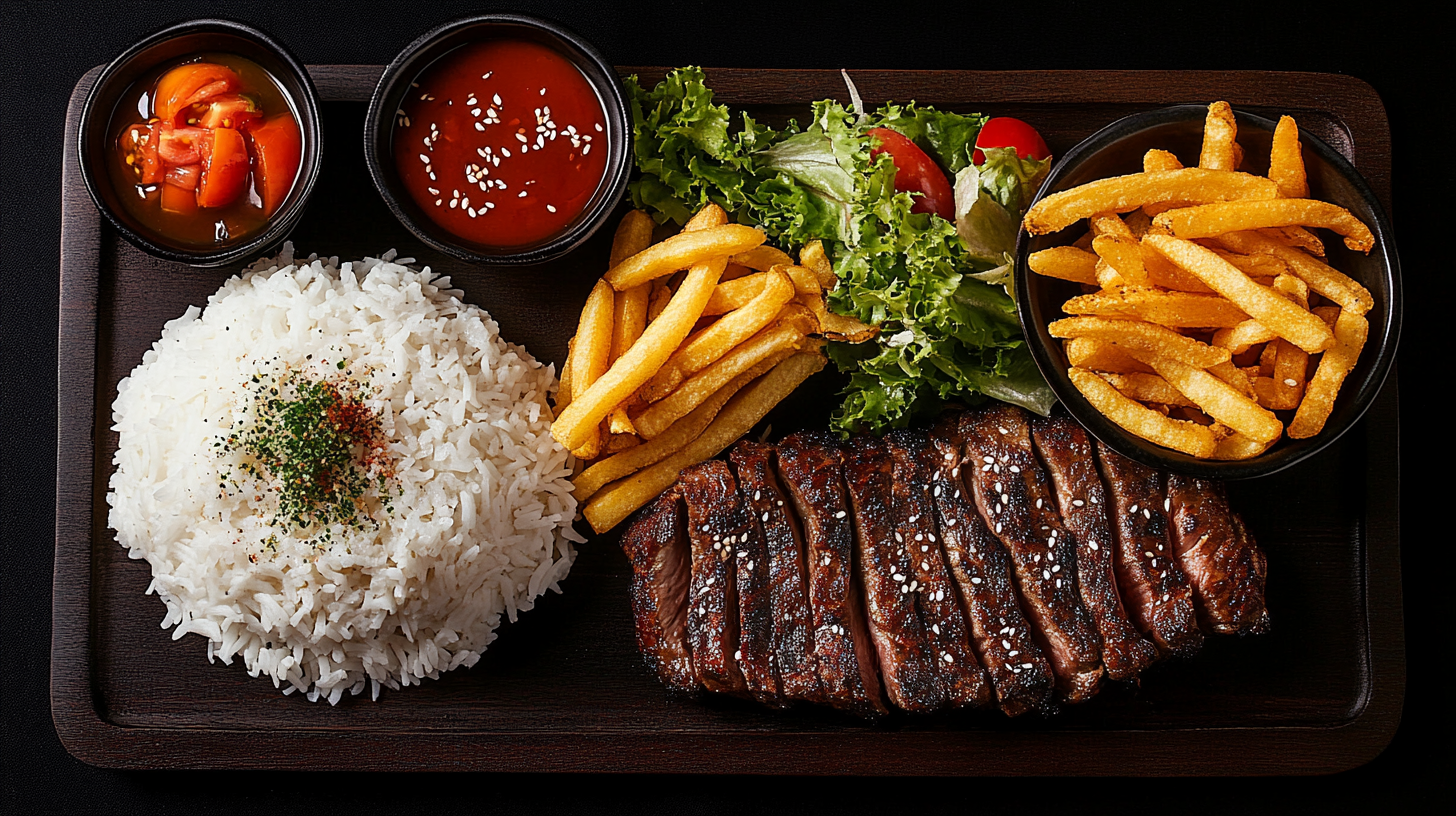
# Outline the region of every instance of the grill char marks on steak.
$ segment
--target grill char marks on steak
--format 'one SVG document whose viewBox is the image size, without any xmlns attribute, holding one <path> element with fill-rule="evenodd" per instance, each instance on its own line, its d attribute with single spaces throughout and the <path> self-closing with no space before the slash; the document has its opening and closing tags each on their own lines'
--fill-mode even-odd
<svg viewBox="0 0 1456 816">
<path fill-rule="evenodd" d="M 1269 620 L 1264 598 L 1267 561 L 1238 515 L 1231 512 L 1222 484 L 1170 473 L 1167 486 L 1171 509 L 1174 547 L 1180 564 L 1191 581 L 1200 617 L 1209 629 L 1220 634 L 1267 632 Z"/>
<path fill-rule="evenodd" d="M 737 661 L 739 629 L 734 552 L 742 537 L 749 533 L 748 519 L 728 465 L 722 461 L 710 460 L 682 471 L 677 485 L 686 504 L 692 555 L 692 577 L 688 598 L 687 633 L 697 679 L 707 690 L 743 696 L 749 690 Z"/>
<path fill-rule="evenodd" d="M 1100 637 L 1081 598 L 1077 578 L 1076 543 L 1057 515 L 1046 475 L 1036 459 L 1025 414 L 1011 406 L 999 405 L 963 415 L 962 428 L 969 455 L 969 480 L 978 506 L 989 527 L 1010 552 L 1024 608 L 1051 663 L 1063 701 L 1070 703 L 1083 702 L 1097 693 L 1103 672 L 1100 656 Z"/>
<path fill-rule="evenodd" d="M 1111 494 L 1110 516 L 1118 540 L 1116 572 L 1123 599 L 1139 628 L 1150 636 L 1165 655 L 1191 656 L 1202 646 L 1203 636 L 1197 625 L 1191 587 L 1174 557 L 1167 512 L 1169 503 L 1164 490 L 1162 473 L 1126 458 L 1098 442 L 1097 451 L 1100 469 Z"/>
<path fill-rule="evenodd" d="M 1073 420 L 1064 416 L 1030 418 L 1033 440 L 1055 488 L 1058 507 L 1063 522 L 1077 542 L 1078 579 L 1081 596 L 1099 631 L 1103 643 L 1102 657 L 1107 676 L 1114 680 L 1130 680 L 1158 659 L 1158 649 L 1140 634 L 1128 619 L 1118 592 L 1114 571 L 1114 562 L 1117 546 L 1108 518 L 1109 503 L 1097 466 L 1092 446 L 1082 428 Z"/>
<path fill-rule="evenodd" d="M 917 611 L 914 593 L 917 583 L 903 536 L 897 543 L 893 485 L 893 463 L 884 442 L 863 434 L 853 438 L 847 446 L 844 459 L 846 482 L 853 510 L 859 578 L 863 583 L 869 630 L 875 644 L 885 688 L 891 701 L 905 711 L 922 712 L 944 707 L 947 701 L 933 661 L 934 653 Z"/>
<path fill-rule="evenodd" d="M 686 636 L 687 600 L 692 571 L 685 508 L 675 487 L 662 494 L 641 511 L 622 536 L 621 543 L 632 564 L 633 574 L 631 597 L 638 646 L 648 666 L 666 687 L 673 691 L 692 692 L 698 688 Z"/>
<path fill-rule="evenodd" d="M 946 562 L 958 586 L 981 663 L 990 679 L 1002 712 L 1013 717 L 1044 705 L 1052 692 L 1055 678 L 1018 604 L 1012 565 L 1006 550 L 985 525 L 961 479 L 961 469 L 965 464 L 963 439 L 956 414 L 939 422 L 932 435 L 934 449 L 927 452 L 935 468 L 934 484 L 942 489 L 932 492 Z"/>
<path fill-rule="evenodd" d="M 813 660 L 823 701 L 839 709 L 866 717 L 887 713 L 882 697 L 874 649 L 866 624 L 861 590 L 854 571 L 854 533 L 849 501 L 843 482 L 842 450 L 832 436 L 825 431 L 793 434 L 779 445 L 777 460 L 780 479 L 803 525 L 807 585 L 812 625 Z"/>
<path fill-rule="evenodd" d="M 893 514 L 896 544 L 907 551 L 913 576 L 908 594 L 913 599 L 930 651 L 931 662 L 936 672 L 948 705 L 952 707 L 980 706 L 990 701 L 990 687 L 970 643 L 969 629 L 945 564 L 937 528 L 932 494 L 946 489 L 935 482 L 934 448 L 927 434 L 919 431 L 893 431 L 883 439 L 893 464 Z"/>
<path fill-rule="evenodd" d="M 735 578 L 739 627 L 737 649 L 734 655 L 749 691 L 755 700 L 773 707 L 785 707 L 787 703 L 780 691 L 773 665 L 774 613 L 772 601 L 772 586 L 769 570 L 769 552 L 762 525 L 746 501 L 753 490 L 746 490 L 740 478 L 736 480 L 738 488 L 734 498 L 740 502 L 744 531 L 732 544 L 733 571 Z M 742 473 L 742 468 L 733 467 L 735 476 Z"/>
<path fill-rule="evenodd" d="M 733 448 L 729 456 L 754 530 L 751 540 L 762 546 L 741 550 L 737 559 L 741 630 L 746 633 L 750 629 L 749 598 L 755 587 L 745 587 L 744 577 L 762 574 L 768 583 L 760 603 L 769 631 L 769 664 L 780 694 L 775 703 L 783 705 L 795 700 L 820 701 L 819 684 L 813 660 L 813 644 L 802 550 L 787 505 L 772 470 L 773 446 L 744 441 Z M 740 636 L 740 647 L 748 660 L 748 637 Z"/>
</svg>

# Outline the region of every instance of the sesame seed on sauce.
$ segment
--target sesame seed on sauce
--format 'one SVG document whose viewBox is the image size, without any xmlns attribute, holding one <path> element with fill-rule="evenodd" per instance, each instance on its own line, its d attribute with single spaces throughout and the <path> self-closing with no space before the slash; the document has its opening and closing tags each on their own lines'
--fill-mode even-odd
<svg viewBox="0 0 1456 816">
<path fill-rule="evenodd" d="M 595 91 L 572 63 L 547 46 L 526 41 L 494 40 L 461 47 L 427 70 L 395 118 L 396 127 L 416 126 L 429 135 L 411 143 L 415 149 L 396 147 L 395 161 L 402 180 L 414 199 L 444 230 L 473 243 L 502 247 L 535 243 L 560 233 L 578 216 L 606 173 L 606 151 L 591 151 L 591 132 L 604 133 L 605 113 Z M 458 189 L 447 203 L 439 188 L 460 183 L 462 166 L 464 184 L 474 199 L 462 198 Z"/>
</svg>

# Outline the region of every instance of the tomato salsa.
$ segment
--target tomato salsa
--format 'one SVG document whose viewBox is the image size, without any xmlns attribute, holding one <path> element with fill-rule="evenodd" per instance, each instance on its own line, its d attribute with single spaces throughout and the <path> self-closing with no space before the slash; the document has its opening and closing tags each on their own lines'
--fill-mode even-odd
<svg viewBox="0 0 1456 816">
<path fill-rule="evenodd" d="M 236 242 L 261 230 L 291 190 L 301 163 L 302 137 L 291 106 L 282 89 L 266 70 L 248 59 L 230 54 L 202 54 L 157 68 L 129 88 L 112 119 L 112 148 L 107 163 L 123 206 L 131 216 L 169 243 L 189 247 L 212 247 Z"/>
<path fill-rule="evenodd" d="M 592 85 L 573 63 L 547 46 L 525 41 L 493 40 L 465 45 L 438 60 L 415 81 L 396 116 L 392 150 L 399 176 L 415 202 L 441 227 L 466 242 L 487 247 L 512 247 L 537 243 L 561 232 L 581 214 L 605 175 L 607 152 L 604 108 Z"/>
</svg>

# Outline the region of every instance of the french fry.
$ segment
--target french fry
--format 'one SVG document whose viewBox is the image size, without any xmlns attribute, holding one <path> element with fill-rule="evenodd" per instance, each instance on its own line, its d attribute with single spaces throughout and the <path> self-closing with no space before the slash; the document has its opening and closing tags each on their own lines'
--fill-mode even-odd
<svg viewBox="0 0 1456 816">
<path fill-rule="evenodd" d="M 1205 121 L 1203 141 L 1198 166 L 1207 169 L 1235 171 L 1241 162 L 1241 151 L 1236 143 L 1237 123 L 1231 108 L 1227 102 L 1219 101 L 1210 105 Z"/>
<path fill-rule="evenodd" d="M 1257 442 L 1271 442 L 1278 439 L 1284 429 L 1282 423 L 1269 411 L 1222 380 L 1205 371 L 1172 359 L 1133 352 L 1136 356 L 1149 365 L 1165 380 L 1195 403 L 1205 412 L 1214 419 Z"/>
<path fill-rule="evenodd" d="M 574 372 L 573 352 L 575 343 L 575 335 L 568 342 L 568 352 L 567 357 L 562 367 L 559 379 L 555 402 L 555 409 L 558 414 L 568 406 L 571 400 Z"/>
<path fill-rule="evenodd" d="M 1273 199 L 1278 193 L 1277 186 L 1269 179 L 1233 171 L 1186 168 L 1127 175 L 1098 180 L 1045 197 L 1030 208 L 1023 219 L 1023 226 L 1032 234 L 1043 234 L 1058 231 L 1083 218 L 1107 212 L 1127 212 L 1156 202 L 1175 201 L 1202 204 L 1219 201 Z"/>
<path fill-rule="evenodd" d="M 1062 308 L 1065 313 L 1073 315 L 1094 315 L 1135 319 L 1175 328 L 1220 328 L 1236 326 L 1250 318 L 1228 300 L 1218 295 L 1168 291 L 1142 287 L 1125 287 L 1075 297 L 1065 302 Z"/>
<path fill-rule="evenodd" d="M 1307 353 L 1285 340 L 1280 339 L 1275 341 L 1276 348 L 1274 372 L 1272 378 L 1274 390 L 1269 408 L 1276 410 L 1295 410 L 1302 399 L 1309 358 Z"/>
<path fill-rule="evenodd" d="M 651 284 L 645 283 L 621 292 L 615 297 L 612 348 L 609 362 L 614 362 L 623 355 L 640 336 L 647 323 Z M 615 233 L 610 255 L 610 267 L 646 249 L 650 245 L 652 231 L 655 225 L 651 217 L 642 211 L 632 210 L 622 220 Z M 608 426 L 612 435 L 603 447 L 608 452 L 621 449 L 628 437 L 635 439 L 635 432 L 628 414 L 628 403 L 623 403 L 614 408 L 608 419 Z"/>
<path fill-rule="evenodd" d="M 601 455 L 611 455 L 642 444 L 641 438 L 633 433 L 610 433 L 601 446 Z"/>
<path fill-rule="evenodd" d="M 1224 381 L 1245 396 L 1252 399 L 1256 394 L 1251 381 L 1245 373 L 1231 362 L 1227 362 L 1206 368 L 1209 373 Z"/>
<path fill-rule="evenodd" d="M 1274 132 L 1271 149 L 1269 176 L 1278 186 L 1282 196 L 1288 198 L 1308 198 L 1309 191 L 1297 124 L 1291 116 L 1281 116 Z"/>
<path fill-rule="evenodd" d="M 1121 217 L 1113 213 L 1102 213 L 1088 218 L 1089 229 L 1094 233 L 1094 252 L 1095 250 L 1095 237 L 1109 237 L 1130 239 L 1134 238 L 1133 234 Z"/>
<path fill-rule="evenodd" d="M 1033 272 L 1046 276 L 1096 286 L 1097 280 L 1095 270 L 1098 259 L 1098 255 L 1070 246 L 1057 246 L 1035 252 L 1028 257 L 1028 264 Z"/>
<path fill-rule="evenodd" d="M 720 226 L 728 223 L 727 213 L 718 205 L 714 203 L 709 203 L 692 216 L 683 226 L 682 232 L 688 232 L 704 230 L 711 227 Z"/>
<path fill-rule="evenodd" d="M 1143 286 L 1147 284 L 1147 274 L 1143 266 L 1140 244 L 1130 233 L 1126 236 L 1100 235 L 1093 239 L 1093 250 L 1099 257 L 1117 272 L 1119 278 L 1131 286 Z M 1122 220 L 1114 217 L 1110 219 L 1122 225 Z"/>
<path fill-rule="evenodd" d="M 654 321 L 666 307 L 673 294 L 672 290 L 668 288 L 666 279 L 658 279 L 651 282 L 651 291 L 648 310 L 648 323 Z"/>
<path fill-rule="evenodd" d="M 772 246 L 765 244 L 734 256 L 730 258 L 730 264 L 738 264 L 756 271 L 764 272 L 780 265 L 789 266 L 794 265 L 793 259 L 786 253 Z"/>
<path fill-rule="evenodd" d="M 801 383 L 824 366 L 826 360 L 821 355 L 800 353 L 791 356 L 735 395 L 698 437 L 673 454 L 651 466 L 604 488 L 586 504 L 583 514 L 594 530 L 600 533 L 612 528 L 671 485 L 684 468 L 712 457 L 740 438 Z"/>
<path fill-rule="evenodd" d="M 1113 266 L 1109 265 L 1104 259 L 1099 258 L 1094 269 L 1098 286 L 1104 289 L 1111 289 L 1125 287 L 1127 283 Z"/>
<path fill-rule="evenodd" d="M 565 447 L 572 451 L 585 443 L 593 428 L 619 404 L 636 391 L 658 371 L 691 330 L 711 295 L 726 264 L 725 257 L 720 256 L 693 264 L 686 279 L 658 318 L 648 325 L 636 343 L 600 378 L 578 396 L 574 393 L 571 403 L 552 425 L 552 435 Z"/>
<path fill-rule="evenodd" d="M 1213 432 L 1207 427 L 1191 422 L 1172 419 L 1125 396 L 1095 373 L 1073 367 L 1069 372 L 1070 379 L 1092 406 L 1115 423 L 1137 436 L 1198 458 L 1206 458 L 1214 452 L 1217 442 Z"/>
<path fill-rule="evenodd" d="M 1088 337 L 1068 339 L 1064 347 L 1069 363 L 1073 366 L 1099 372 L 1120 373 L 1153 373 L 1151 368 L 1129 356 L 1125 352 L 1110 344 Z"/>
<path fill-rule="evenodd" d="M 1278 336 L 1257 320 L 1250 319 L 1234 327 L 1222 329 L 1214 333 L 1210 344 L 1219 347 L 1229 349 L 1232 355 L 1242 354 L 1254 346 L 1272 341 Z"/>
<path fill-rule="evenodd" d="M 724 274 L 720 280 L 723 281 L 731 281 L 753 274 L 755 270 L 745 266 L 730 261 L 725 268 Z"/>
<path fill-rule="evenodd" d="M 1169 151 L 1158 149 L 1150 149 L 1144 154 L 1143 163 L 1143 172 L 1154 172 L 1158 171 L 1182 169 L 1184 166 L 1178 158 Z"/>
<path fill-rule="evenodd" d="M 1179 291 L 1203 294 L 1208 294 L 1214 292 L 1195 276 L 1182 269 L 1148 245 L 1140 242 L 1140 249 L 1149 284 Z"/>
<path fill-rule="evenodd" d="M 800 295 L 809 294 L 818 295 L 822 293 L 822 287 L 816 274 L 809 268 L 790 263 L 776 265 L 770 268 L 770 271 L 778 271 L 787 275 L 793 284 L 796 294 Z"/>
<path fill-rule="evenodd" d="M 1325 257 L 1325 248 L 1322 240 L 1310 231 L 1300 226 L 1288 226 L 1284 227 L 1272 227 L 1260 229 L 1256 231 L 1277 242 L 1289 247 L 1303 249 L 1316 256 L 1321 258 Z"/>
<path fill-rule="evenodd" d="M 833 289 L 837 283 L 837 277 L 820 241 L 816 239 L 808 242 L 801 248 L 799 260 L 800 265 L 810 268 L 820 280 L 821 288 L 826 291 Z"/>
<path fill-rule="evenodd" d="M 1373 297 L 1365 287 L 1332 267 L 1298 250 L 1283 245 L 1257 233 L 1242 231 L 1218 236 L 1218 242 L 1230 250 L 1246 254 L 1262 254 L 1274 256 L 1284 262 L 1292 272 L 1306 282 L 1312 290 L 1356 314 L 1364 314 L 1374 307 Z"/>
<path fill-rule="evenodd" d="M 1151 226 L 1151 218 L 1142 208 L 1131 212 L 1125 217 L 1124 222 L 1129 232 L 1134 237 L 1139 239 L 1148 231 Z"/>
<path fill-rule="evenodd" d="M 1310 199 L 1273 199 L 1262 201 L 1225 201 L 1168 211 L 1155 217 L 1152 230 L 1188 239 L 1214 237 L 1230 232 L 1268 228 L 1304 225 L 1329 229 L 1344 236 L 1346 245 L 1351 249 L 1368 253 L 1374 246 L 1374 237 L 1368 227 L 1344 208 L 1334 204 Z"/>
<path fill-rule="evenodd" d="M 1147 235 L 1144 241 L 1179 266 L 1197 276 L 1208 286 L 1230 300 L 1247 314 L 1289 341 L 1310 353 L 1321 351 L 1333 345 L 1334 339 L 1328 328 L 1311 314 L 1270 289 L 1255 284 L 1242 272 L 1210 250 L 1186 240 L 1164 235 Z"/>
<path fill-rule="evenodd" d="M 689 267 L 705 258 L 723 258 L 726 267 L 726 257 L 754 248 L 764 243 L 765 235 L 755 228 L 739 224 L 724 224 L 708 228 L 681 232 L 630 257 L 609 270 L 604 278 L 615 290 L 622 291 Z"/>
<path fill-rule="evenodd" d="M 579 503 L 584 503 L 604 486 L 660 461 L 675 453 L 699 436 L 730 398 L 763 372 L 754 372 L 740 375 L 654 439 L 593 463 L 573 479 L 573 494 Z"/>
<path fill-rule="evenodd" d="M 1140 402 L 1150 402 L 1164 404 L 1191 406 L 1195 404 L 1165 380 L 1156 374 L 1134 373 L 1121 374 L 1108 372 L 1098 374 L 1125 396 Z"/>
<path fill-rule="evenodd" d="M 1213 347 L 1194 339 L 1186 337 L 1166 327 L 1138 321 L 1098 317 L 1072 317 L 1053 322 L 1047 329 L 1052 336 L 1065 339 L 1087 337 L 1111 344 L 1146 363 L 1148 356 L 1165 357 L 1181 361 L 1191 366 L 1202 368 L 1228 361 L 1231 356 L 1227 350 Z"/>
<path fill-rule="evenodd" d="M 644 250 L 651 245 L 651 238 L 655 223 L 647 213 L 639 210 L 631 210 L 623 217 L 615 232 L 609 258 L 609 268 L 619 264 L 628 258 Z"/>
<path fill-rule="evenodd" d="M 1269 378 L 1273 377 L 1277 354 L 1278 346 L 1272 341 L 1266 345 L 1260 353 L 1259 360 L 1258 369 L 1260 377 Z"/>
<path fill-rule="evenodd" d="M 635 424 L 640 434 L 647 439 L 653 439 L 708 398 L 713 393 L 744 372 L 759 367 L 764 371 L 801 347 L 806 337 L 791 321 L 771 326 L 733 349 L 727 354 L 688 379 L 666 396 L 650 405 L 635 418 Z"/>
<path fill-rule="evenodd" d="M 794 294 L 793 284 L 786 274 L 770 271 L 762 290 L 746 305 L 723 316 L 711 325 L 687 338 L 643 388 L 642 395 L 646 401 L 653 402 L 665 396 L 686 379 L 725 355 L 735 346 L 752 336 L 773 321 L 785 304 L 791 300 Z"/>
<path fill-rule="evenodd" d="M 1320 432 L 1331 414 L 1339 389 L 1357 361 L 1368 335 L 1368 323 L 1363 316 L 1342 310 L 1335 321 L 1334 331 L 1337 344 L 1322 355 L 1314 375 L 1308 380 L 1303 398 L 1289 427 L 1289 436 L 1294 439 L 1308 438 Z"/>
<path fill-rule="evenodd" d="M 1273 441 L 1265 442 L 1258 442 L 1238 433 L 1233 433 L 1218 440 L 1214 451 L 1209 458 L 1216 460 L 1228 461 L 1249 459 L 1262 454 L 1272 446 Z"/>
<path fill-rule="evenodd" d="M 1213 251 L 1236 268 L 1252 278 L 1273 278 L 1289 272 L 1288 265 L 1279 259 L 1271 255 L 1247 255 L 1231 252 L 1212 246 Z"/>
<path fill-rule="evenodd" d="M 613 316 L 615 295 L 611 287 L 602 280 L 598 280 L 588 297 L 580 317 L 572 355 L 574 365 L 572 387 L 586 392 L 609 368 L 613 337 Z M 574 455 L 584 459 L 593 459 L 599 454 L 601 439 L 599 433 L 592 433 L 578 445 L 568 446 Z"/>
<path fill-rule="evenodd" d="M 704 316 L 721 315 L 742 307 L 760 294 L 768 276 L 768 272 L 757 272 L 732 280 L 720 282 L 704 310 Z"/>
</svg>

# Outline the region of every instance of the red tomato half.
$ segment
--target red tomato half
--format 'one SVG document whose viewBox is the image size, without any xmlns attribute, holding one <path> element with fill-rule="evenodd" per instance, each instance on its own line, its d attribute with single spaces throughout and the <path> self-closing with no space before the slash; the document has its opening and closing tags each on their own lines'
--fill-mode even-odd
<svg viewBox="0 0 1456 816">
<path fill-rule="evenodd" d="M 978 165 L 984 163 L 985 159 L 982 149 L 1012 147 L 1020 158 L 1042 160 L 1050 158 L 1051 153 L 1046 143 L 1041 136 L 1033 127 L 1018 119 L 1007 117 L 996 117 L 991 119 L 984 125 L 979 133 L 973 153 L 973 162 Z"/>
<path fill-rule="evenodd" d="M 173 166 L 168 168 L 165 177 L 165 184 L 191 192 L 196 190 L 200 182 L 202 167 L 199 163 L 182 166 Z"/>
<path fill-rule="evenodd" d="M 225 206 L 242 194 L 246 187 L 249 173 L 249 158 L 245 139 L 239 130 L 219 128 L 212 131 L 210 137 L 202 140 L 201 145 L 203 168 L 197 194 L 197 206 L 208 208 Z"/>
<path fill-rule="evenodd" d="M 242 84 L 237 74 L 227 67 L 210 63 L 195 63 L 177 67 L 167 72 L 158 82 L 154 98 L 154 109 L 159 119 L 171 122 L 191 105 L 234 90 Z"/>
<path fill-rule="evenodd" d="M 302 142 L 299 128 L 291 115 L 281 114 L 248 129 L 253 148 L 255 187 L 262 201 L 265 214 L 270 216 L 288 195 L 300 166 Z"/>
<path fill-rule="evenodd" d="M 954 221 L 954 195 L 949 181 L 936 163 L 908 138 L 894 130 L 886 128 L 874 128 L 868 133 L 878 141 L 871 149 L 872 160 L 881 153 L 890 153 L 896 169 L 894 186 L 897 192 L 919 193 L 912 208 L 912 212 L 937 214 L 948 221 Z"/>
</svg>

